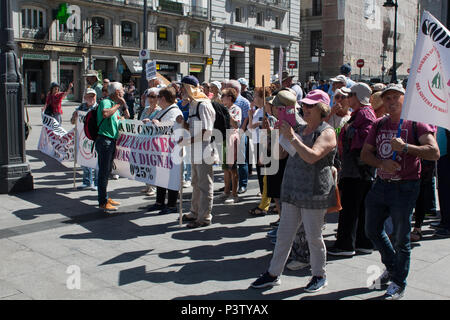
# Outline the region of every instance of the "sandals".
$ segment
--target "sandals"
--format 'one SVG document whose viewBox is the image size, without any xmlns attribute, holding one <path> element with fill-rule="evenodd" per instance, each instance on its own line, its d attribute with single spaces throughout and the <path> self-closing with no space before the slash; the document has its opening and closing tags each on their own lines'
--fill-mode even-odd
<svg viewBox="0 0 450 320">
<path fill-rule="evenodd" d="M 417 242 L 421 240 L 422 240 L 422 232 L 420 230 L 416 229 L 415 229 L 411 232 L 410 237 L 411 242 Z"/>
<path fill-rule="evenodd" d="M 279 212 L 276 207 L 273 207 L 269 209 L 268 213 L 270 214 L 274 214 L 279 215 Z"/>
<path fill-rule="evenodd" d="M 256 207 L 254 208 L 250 210 L 249 209 L 249 214 L 251 214 L 253 216 L 265 216 L 267 213 L 267 211 L 263 210 L 258 207 Z"/>
</svg>

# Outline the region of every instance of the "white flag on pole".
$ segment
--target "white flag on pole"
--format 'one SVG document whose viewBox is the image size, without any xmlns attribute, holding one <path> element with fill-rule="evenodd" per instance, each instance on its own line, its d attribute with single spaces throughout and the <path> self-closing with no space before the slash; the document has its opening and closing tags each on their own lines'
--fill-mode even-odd
<svg viewBox="0 0 450 320">
<path fill-rule="evenodd" d="M 450 114 L 449 112 L 450 100 L 450 32 L 434 17 L 428 12 L 424 10 L 415 48 L 403 106 L 401 118 L 407 120 L 416 121 L 450 129 Z"/>
</svg>

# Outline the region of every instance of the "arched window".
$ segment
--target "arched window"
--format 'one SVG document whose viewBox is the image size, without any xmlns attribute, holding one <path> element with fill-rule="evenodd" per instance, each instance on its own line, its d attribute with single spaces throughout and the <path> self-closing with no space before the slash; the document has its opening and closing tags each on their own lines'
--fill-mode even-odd
<svg viewBox="0 0 450 320">
<path fill-rule="evenodd" d="M 204 47 L 203 32 L 199 31 L 191 31 L 189 32 L 190 38 L 190 52 L 192 53 L 196 53 L 203 54 L 204 52 Z"/>
<path fill-rule="evenodd" d="M 162 50 L 175 51 L 176 49 L 174 35 L 173 29 L 169 27 L 165 26 L 158 26 L 157 29 L 157 38 L 158 50 Z"/>
<path fill-rule="evenodd" d="M 22 37 L 25 38 L 43 39 L 47 33 L 46 17 L 46 13 L 43 9 L 35 7 L 25 7 L 21 9 L 21 17 Z"/>
<path fill-rule="evenodd" d="M 139 47 L 139 40 L 137 24 L 135 22 L 129 21 L 122 21 L 121 24 L 121 34 L 122 46 L 129 47 Z"/>
<path fill-rule="evenodd" d="M 96 16 L 98 17 L 92 17 L 92 28 L 91 26 L 92 42 L 93 44 L 106 45 L 112 45 L 113 43 L 112 31 L 111 22 L 108 18 L 100 17 Z"/>
</svg>

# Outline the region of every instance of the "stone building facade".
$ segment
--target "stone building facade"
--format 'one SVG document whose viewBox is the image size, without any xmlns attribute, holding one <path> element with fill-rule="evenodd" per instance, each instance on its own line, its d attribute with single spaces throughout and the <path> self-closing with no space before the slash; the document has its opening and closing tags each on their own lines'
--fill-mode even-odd
<svg viewBox="0 0 450 320">
<path fill-rule="evenodd" d="M 361 76 L 363 80 L 377 79 L 386 81 L 390 80 L 389 70 L 393 65 L 394 8 L 383 8 L 384 0 L 302 0 L 302 43 L 300 60 L 303 67 L 300 77 L 305 81 L 317 74 L 318 62 L 312 62 L 314 55 L 314 45 L 323 48 L 324 56 L 320 58 L 321 79 L 328 79 L 339 74 L 339 67 L 344 63 L 350 63 L 352 67 L 352 78 L 358 80 L 360 76 L 360 69 L 355 65 L 358 59 L 364 59 L 364 66 L 361 70 Z M 397 74 L 399 79 L 407 77 L 409 67 L 411 63 L 418 29 L 420 7 L 417 0 L 399 1 L 398 12 L 397 47 Z M 321 7 L 320 14 L 312 14 L 313 10 L 319 6 Z M 383 64 L 385 68 L 382 72 Z"/>
<path fill-rule="evenodd" d="M 51 82 L 58 82 L 65 88 L 72 80 L 74 84 L 74 94 L 69 96 L 69 100 L 80 101 L 85 85 L 82 75 L 88 69 L 99 70 L 103 77 L 127 83 L 129 79 L 139 80 L 142 68 L 139 58 L 139 53 L 143 46 L 144 29 L 143 24 L 143 0 L 69 0 L 68 6 L 61 1 L 37 0 L 13 0 L 13 23 L 21 69 L 24 79 L 26 104 L 41 104 Z M 201 80 L 209 80 L 210 66 L 206 63 L 210 53 L 209 0 L 182 0 L 178 2 L 166 0 L 148 0 L 148 48 L 151 54 L 150 60 L 157 60 L 157 70 L 169 80 L 177 80 L 183 75 L 194 74 Z M 70 16 L 64 25 L 56 16 L 65 14 Z"/>
<path fill-rule="evenodd" d="M 279 69 L 280 46 L 283 51 L 283 69 L 287 69 L 289 61 L 295 62 L 296 66 L 290 69 L 291 74 L 298 78 L 299 65 L 300 23 L 300 0 L 211 0 L 211 55 L 214 61 L 211 72 L 211 80 L 236 79 L 242 77 L 248 79 L 251 87 L 255 86 L 255 75 L 263 68 L 268 70 L 270 67 L 270 75 L 277 74 Z M 270 83 L 267 78 L 265 84 Z"/>
</svg>

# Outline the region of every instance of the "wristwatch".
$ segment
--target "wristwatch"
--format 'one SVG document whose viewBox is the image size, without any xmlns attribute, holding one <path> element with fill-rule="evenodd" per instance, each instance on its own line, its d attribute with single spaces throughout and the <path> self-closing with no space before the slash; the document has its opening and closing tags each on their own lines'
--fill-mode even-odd
<svg viewBox="0 0 450 320">
<path fill-rule="evenodd" d="M 408 145 L 406 142 L 402 150 L 402 153 L 405 154 L 408 152 Z"/>
</svg>

